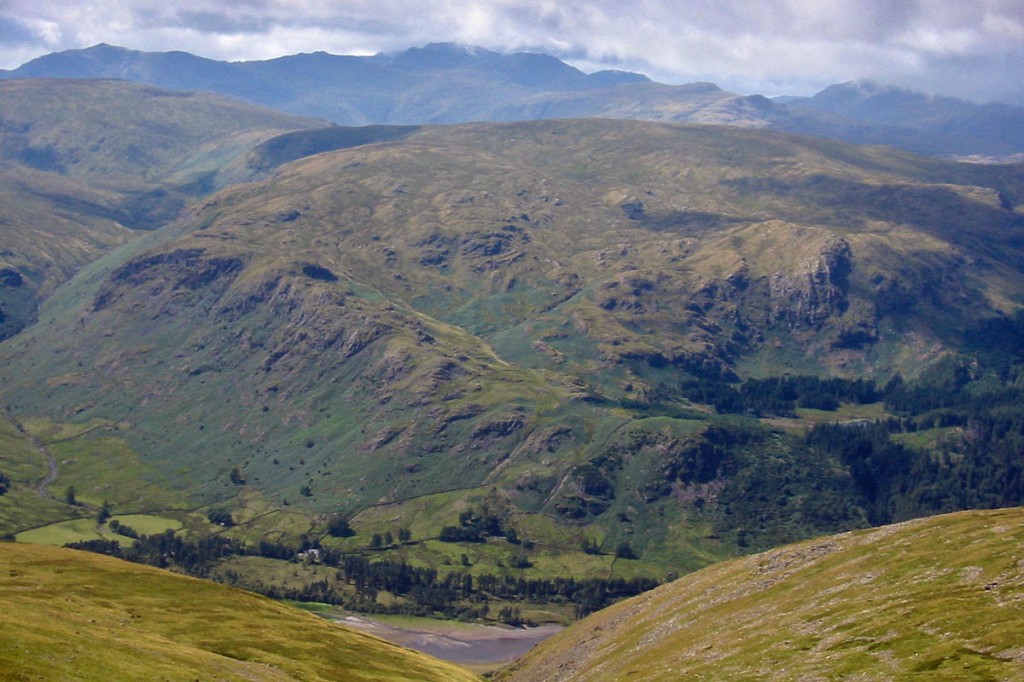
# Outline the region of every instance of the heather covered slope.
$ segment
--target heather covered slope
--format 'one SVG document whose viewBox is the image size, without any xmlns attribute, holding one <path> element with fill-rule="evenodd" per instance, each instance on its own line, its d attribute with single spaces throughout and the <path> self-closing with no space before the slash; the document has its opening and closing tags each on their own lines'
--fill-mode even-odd
<svg viewBox="0 0 1024 682">
<path fill-rule="evenodd" d="M 592 615 L 535 648 L 497 679 L 528 682 L 583 680 L 912 679 L 929 680 L 1024 679 L 1022 649 L 1024 578 L 1019 549 L 1024 536 L 1024 512 L 1017 508 L 985 512 L 967 512 L 823 538 L 716 565 Z"/>
<path fill-rule="evenodd" d="M 74 550 L 0 542 L 0 593 L 5 607 L 0 617 L 0 665 L 5 679 L 108 680 L 112 679 L 219 680 L 437 680 L 450 681 L 479 679 L 461 668 L 343 627 L 285 605 L 255 595 L 205 581 Z"/>
<path fill-rule="evenodd" d="M 885 380 L 898 371 L 913 376 L 944 354 L 976 342 L 983 324 L 1006 319 L 1024 304 L 1020 168 L 958 164 L 762 131 L 619 121 L 559 121 L 391 131 L 378 143 L 354 147 L 345 139 L 309 142 L 319 154 L 287 163 L 263 146 L 247 159 L 256 168 L 277 170 L 259 183 L 231 187 L 201 202 L 172 227 L 98 262 L 50 300 L 38 325 L 6 343 L 0 368 L 4 399 L 17 416 L 119 425 L 109 436 L 131 451 L 138 478 L 176 492 L 179 507 L 245 504 L 255 520 L 251 532 L 322 533 L 320 513 L 361 513 L 371 528 L 383 518 L 414 520 L 428 539 L 485 498 L 525 534 L 568 551 L 590 532 L 609 554 L 626 539 L 673 567 L 693 568 L 735 551 L 741 540 L 729 516 L 748 504 L 752 547 L 865 524 L 845 468 L 754 420 L 722 424 L 679 391 L 683 382 L 812 373 Z M 54 485 L 75 484 L 86 501 L 136 505 L 134 494 L 81 467 Z M 741 463 L 696 465 L 687 458 L 724 447 Z M 779 493 L 757 503 L 742 493 L 745 478 Z"/>
<path fill-rule="evenodd" d="M 32 319 L 38 301 L 84 265 L 136 236 L 136 230 L 153 229 L 173 220 L 189 201 L 228 182 L 221 173 L 251 148 L 280 133 L 320 124 L 206 94 L 175 93 L 114 81 L 48 80 L 8 81 L 0 85 L 0 218 L 4 241 L 0 250 L 0 339 L 14 333 Z"/>
</svg>

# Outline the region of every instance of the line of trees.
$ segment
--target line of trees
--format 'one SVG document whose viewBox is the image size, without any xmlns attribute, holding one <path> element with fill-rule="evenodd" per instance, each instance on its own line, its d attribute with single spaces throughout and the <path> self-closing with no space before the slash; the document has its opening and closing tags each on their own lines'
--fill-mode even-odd
<svg viewBox="0 0 1024 682">
<path fill-rule="evenodd" d="M 530 579 L 508 575 L 481 574 L 476 576 L 458 571 L 442 575 L 436 570 L 385 559 L 376 560 L 323 547 L 317 541 L 306 538 L 296 547 L 265 540 L 253 545 L 219 535 L 187 540 L 168 531 L 157 535 L 140 536 L 131 546 L 123 547 L 113 540 L 94 540 L 69 544 L 73 548 L 106 554 L 138 563 L 177 569 L 192 575 L 217 578 L 277 598 L 338 604 L 357 611 L 430 615 L 458 618 L 482 618 L 488 614 L 488 601 L 572 604 L 576 615 L 580 617 L 622 599 L 656 587 L 659 582 L 649 578 L 598 578 L 579 580 L 574 578 Z M 252 555 L 297 562 L 302 557 L 314 557 L 318 563 L 337 569 L 333 580 L 320 579 L 295 588 L 250 581 L 234 572 L 217 573 L 212 570 L 224 557 Z M 510 608 L 497 614 L 505 622 L 521 621 L 521 610 Z M 385 605 L 376 599 L 381 591 L 403 599 Z"/>
<path fill-rule="evenodd" d="M 812 376 L 786 376 L 762 379 L 750 379 L 737 386 L 718 379 L 697 378 L 683 382 L 679 386 L 679 394 L 692 401 L 712 405 L 720 413 L 746 413 L 758 416 L 793 416 L 797 407 L 831 411 L 837 409 L 842 402 L 865 404 L 875 402 L 882 398 L 882 393 L 872 380 L 860 379 L 824 378 Z"/>
<path fill-rule="evenodd" d="M 895 376 L 883 389 L 886 409 L 899 416 L 871 423 L 818 425 L 805 436 L 805 444 L 846 464 L 871 523 L 882 524 L 925 515 L 974 508 L 992 508 L 1024 504 L 1024 365 L 1018 357 L 987 366 L 976 359 L 951 357 L 936 364 L 911 383 Z"/>
<path fill-rule="evenodd" d="M 861 498 L 860 502 L 872 524 L 884 524 L 921 516 L 965 509 L 990 508 L 1024 505 L 1024 411 L 1000 414 L 976 414 L 966 418 L 959 432 L 940 439 L 927 449 L 913 448 L 893 439 L 894 433 L 902 433 L 908 422 L 894 420 L 858 425 L 820 425 L 811 430 L 806 437 L 807 444 L 819 451 L 833 456 L 849 468 L 851 478 Z"/>
</svg>

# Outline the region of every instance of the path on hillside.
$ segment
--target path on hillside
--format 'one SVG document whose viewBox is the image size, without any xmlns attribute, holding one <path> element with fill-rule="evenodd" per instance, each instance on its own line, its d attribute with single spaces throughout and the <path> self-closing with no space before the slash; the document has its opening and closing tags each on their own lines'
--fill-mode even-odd
<svg viewBox="0 0 1024 682">
<path fill-rule="evenodd" d="M 46 489 L 59 475 L 58 461 L 44 444 L 25 429 L 21 422 L 12 415 L 9 408 L 4 406 L 4 414 L 8 422 L 22 435 L 47 463 L 48 471 L 36 486 L 37 493 L 44 499 L 55 501 L 55 497 Z"/>
</svg>

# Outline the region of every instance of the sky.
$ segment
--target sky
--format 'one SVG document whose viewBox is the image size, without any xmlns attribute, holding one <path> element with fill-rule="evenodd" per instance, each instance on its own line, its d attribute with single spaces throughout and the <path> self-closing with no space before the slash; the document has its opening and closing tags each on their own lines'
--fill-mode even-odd
<svg viewBox="0 0 1024 682">
<path fill-rule="evenodd" d="M 587 72 L 611 67 L 642 72 L 661 82 L 678 84 L 702 79 L 743 94 L 810 95 L 833 83 L 865 79 L 978 101 L 1006 101 L 1024 105 L 1024 0 L 592 0 L 147 0 L 0 0 L 0 68 L 10 69 L 42 54 L 104 43 L 146 51 L 184 50 L 208 58 L 237 61 L 316 51 L 356 55 L 395 52 L 433 42 L 452 42 L 504 52 L 527 51 L 551 53 Z"/>
</svg>

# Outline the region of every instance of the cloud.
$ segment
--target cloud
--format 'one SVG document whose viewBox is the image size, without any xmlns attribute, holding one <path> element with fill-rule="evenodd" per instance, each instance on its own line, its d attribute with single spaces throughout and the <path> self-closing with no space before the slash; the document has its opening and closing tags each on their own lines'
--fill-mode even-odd
<svg viewBox="0 0 1024 682">
<path fill-rule="evenodd" d="M 350 0 L 326 3 L 319 0 L 89 0 L 74 5 L 36 0 L 0 0 L 0 67 L 12 68 L 29 56 L 104 42 L 150 51 L 182 49 L 216 59 L 258 59 L 321 50 L 345 55 L 395 51 L 431 42 L 452 41 L 501 51 L 538 50 L 553 53 L 583 68 L 625 68 L 642 71 L 666 83 L 708 79 L 741 92 L 806 94 L 832 83 L 864 77 L 977 99 L 998 97 L 1024 102 L 1020 71 L 1005 71 L 1024 62 L 1024 4 L 1018 0 L 697 0 L 636 0 L 627 4 L 618 0 Z"/>
</svg>

